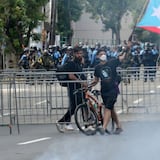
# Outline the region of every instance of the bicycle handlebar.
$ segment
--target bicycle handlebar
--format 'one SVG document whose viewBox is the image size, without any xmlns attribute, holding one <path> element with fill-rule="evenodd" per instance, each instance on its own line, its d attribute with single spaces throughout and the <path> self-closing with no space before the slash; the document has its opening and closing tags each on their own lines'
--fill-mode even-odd
<svg viewBox="0 0 160 160">
<path fill-rule="evenodd" d="M 92 87 L 90 86 L 89 85 L 86 89 L 86 87 L 80 88 L 74 90 L 73 94 L 75 94 L 79 92 L 83 92 L 90 91 Z"/>
</svg>

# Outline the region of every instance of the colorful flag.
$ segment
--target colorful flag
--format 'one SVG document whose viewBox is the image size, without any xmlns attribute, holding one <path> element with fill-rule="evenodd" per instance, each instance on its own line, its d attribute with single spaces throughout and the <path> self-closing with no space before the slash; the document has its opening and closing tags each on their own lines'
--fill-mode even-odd
<svg viewBox="0 0 160 160">
<path fill-rule="evenodd" d="M 154 32 L 160 34 L 160 0 L 149 0 L 149 2 L 146 10 L 144 14 L 144 15 L 140 21 L 137 25 L 137 27 L 139 27 L 149 31 Z"/>
</svg>

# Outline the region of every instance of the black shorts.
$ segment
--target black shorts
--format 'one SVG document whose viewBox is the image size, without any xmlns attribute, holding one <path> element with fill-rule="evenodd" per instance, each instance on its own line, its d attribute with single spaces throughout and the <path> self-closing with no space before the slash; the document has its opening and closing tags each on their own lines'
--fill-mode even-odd
<svg viewBox="0 0 160 160">
<path fill-rule="evenodd" d="M 114 106 L 115 102 L 116 104 L 118 94 L 116 93 L 111 93 L 109 94 L 102 94 L 103 104 L 104 102 L 105 108 L 107 108 L 111 110 L 115 107 Z"/>
</svg>

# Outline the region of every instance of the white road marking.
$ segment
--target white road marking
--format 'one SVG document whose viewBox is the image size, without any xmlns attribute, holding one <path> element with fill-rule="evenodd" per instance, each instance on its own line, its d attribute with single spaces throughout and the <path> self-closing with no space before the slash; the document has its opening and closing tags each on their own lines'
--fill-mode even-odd
<svg viewBox="0 0 160 160">
<path fill-rule="evenodd" d="M 132 102 L 135 104 L 137 104 L 141 102 L 142 101 L 144 100 L 141 98 L 138 99 Z M 115 112 L 118 114 L 120 114 L 126 111 L 128 109 L 122 109 L 124 110 L 121 109 Z"/>
<path fill-rule="evenodd" d="M 138 99 L 132 102 L 135 104 L 139 103 L 140 102 L 144 100 L 141 98 Z"/>
<path fill-rule="evenodd" d="M 155 93 L 155 91 L 154 90 L 150 90 L 150 93 Z"/>
<path fill-rule="evenodd" d="M 39 105 L 47 102 L 47 100 L 45 100 L 40 102 L 39 102 L 34 105 Z"/>
<path fill-rule="evenodd" d="M 16 90 L 14 88 L 8 89 L 10 88 L 3 88 L 2 90 L 3 92 L 7 92 L 11 91 L 12 92 Z M 16 89 L 17 92 L 28 91 L 30 89 Z"/>
<path fill-rule="evenodd" d="M 51 139 L 51 137 L 45 137 L 43 138 L 37 139 L 29 141 L 19 143 L 16 145 L 24 145 L 28 144 L 35 143 L 46 140 Z"/>
<path fill-rule="evenodd" d="M 159 88 L 160 88 L 160 84 L 159 86 L 156 87 Z"/>
<path fill-rule="evenodd" d="M 115 112 L 118 114 L 121 114 L 122 113 L 122 109 L 119 110 Z"/>
<path fill-rule="evenodd" d="M 6 113 L 2 114 L 4 115 L 0 115 L 0 119 L 2 116 L 6 116 L 10 115 L 10 113 Z M 13 112 L 11 112 L 11 114 L 13 114 L 15 113 Z"/>
</svg>

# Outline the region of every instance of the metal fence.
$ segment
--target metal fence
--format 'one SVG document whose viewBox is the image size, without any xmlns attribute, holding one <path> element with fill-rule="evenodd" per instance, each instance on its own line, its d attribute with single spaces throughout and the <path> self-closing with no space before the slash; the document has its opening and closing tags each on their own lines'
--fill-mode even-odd
<svg viewBox="0 0 160 160">
<path fill-rule="evenodd" d="M 53 123 L 63 115 L 68 107 L 69 103 L 68 101 L 67 88 L 59 86 L 59 81 L 57 80 L 55 71 L 35 71 L 31 70 L 26 72 L 17 71 L 11 70 L 13 71 L 5 71 L 1 72 L 0 77 L 0 95 L 1 99 L 0 106 L 0 125 L 8 125 L 10 128 L 10 134 L 12 131 L 12 125 L 16 124 L 19 132 L 19 124 L 36 124 Z M 130 68 L 123 70 L 118 68 L 118 72 L 122 77 L 122 81 L 119 86 L 120 90 L 120 94 L 116 103 L 116 109 L 118 113 L 156 113 L 160 112 L 159 100 L 160 94 L 160 72 L 158 68 Z M 84 73 L 87 77 L 87 81 L 90 82 L 93 77 L 93 70 L 85 69 Z M 95 88 L 100 89 L 99 83 Z M 147 78 L 146 82 L 143 81 Z"/>
<path fill-rule="evenodd" d="M 146 67 L 144 68 L 128 68 L 128 70 L 122 70 L 120 71 L 122 75 L 123 79 L 123 83 L 121 85 L 122 94 L 120 95 L 123 97 L 125 105 L 123 112 L 129 113 L 127 112 L 138 113 L 160 113 L 159 99 L 160 93 L 160 73 L 159 68 L 152 67 Z"/>
<path fill-rule="evenodd" d="M 112 40 L 100 39 L 87 39 L 77 38 L 73 38 L 72 41 L 72 45 L 75 46 L 75 45 L 80 43 L 85 44 L 86 44 L 87 41 L 88 45 L 92 46 L 96 46 L 94 45 L 98 43 L 102 46 L 111 46 L 109 47 L 114 46 L 118 45 L 117 44 L 116 40 Z"/>
</svg>

